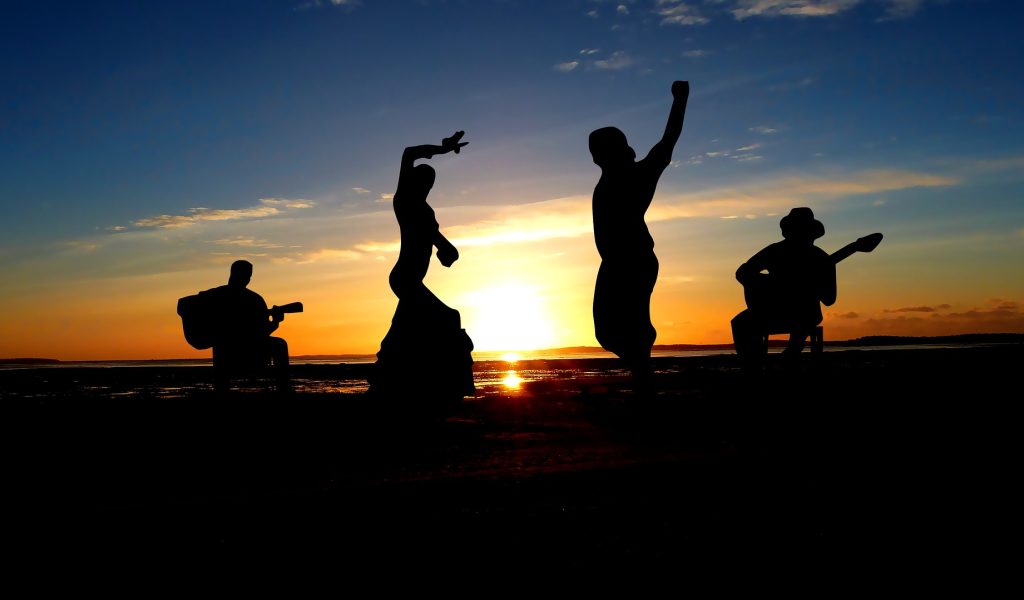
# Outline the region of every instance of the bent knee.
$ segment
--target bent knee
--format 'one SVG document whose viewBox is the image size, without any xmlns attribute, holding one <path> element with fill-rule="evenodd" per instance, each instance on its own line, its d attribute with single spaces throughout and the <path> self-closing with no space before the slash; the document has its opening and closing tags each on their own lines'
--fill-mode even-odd
<svg viewBox="0 0 1024 600">
<path fill-rule="evenodd" d="M 731 324 L 735 327 L 736 326 L 744 326 L 752 323 L 753 319 L 751 315 L 749 310 L 744 310 L 738 314 L 731 320 Z"/>
</svg>

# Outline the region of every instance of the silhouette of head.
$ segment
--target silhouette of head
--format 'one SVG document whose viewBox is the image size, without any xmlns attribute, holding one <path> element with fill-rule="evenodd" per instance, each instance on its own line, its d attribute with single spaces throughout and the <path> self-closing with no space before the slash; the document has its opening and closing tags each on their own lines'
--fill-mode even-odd
<svg viewBox="0 0 1024 600">
<path fill-rule="evenodd" d="M 251 279 L 253 269 L 253 265 L 249 262 L 245 260 L 239 260 L 232 263 L 228 285 L 230 286 L 246 288 Z"/>
<path fill-rule="evenodd" d="M 615 166 L 632 162 L 636 157 L 636 153 L 628 144 L 627 138 L 622 131 L 615 127 L 605 127 L 593 131 L 589 137 L 589 147 L 595 164 L 603 168 Z"/>
<path fill-rule="evenodd" d="M 810 243 L 823 236 L 825 232 L 823 224 L 814 218 L 812 210 L 806 207 L 791 208 L 791 212 L 780 221 L 780 228 L 785 239 L 800 242 Z"/>
<path fill-rule="evenodd" d="M 435 182 L 436 174 L 435 170 L 430 165 L 420 164 L 412 168 L 412 182 L 415 187 L 429 192 Z"/>
</svg>

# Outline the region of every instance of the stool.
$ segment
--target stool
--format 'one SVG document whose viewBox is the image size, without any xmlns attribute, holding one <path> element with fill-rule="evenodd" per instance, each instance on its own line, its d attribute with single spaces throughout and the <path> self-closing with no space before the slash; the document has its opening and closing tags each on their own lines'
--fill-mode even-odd
<svg viewBox="0 0 1024 600">
<path fill-rule="evenodd" d="M 809 345 L 812 353 L 819 353 L 823 352 L 823 327 L 819 325 L 814 328 L 809 335 Z M 769 336 L 773 334 L 786 334 L 790 331 L 773 329 L 765 332 L 763 338 L 764 349 L 767 353 L 768 348 Z"/>
</svg>

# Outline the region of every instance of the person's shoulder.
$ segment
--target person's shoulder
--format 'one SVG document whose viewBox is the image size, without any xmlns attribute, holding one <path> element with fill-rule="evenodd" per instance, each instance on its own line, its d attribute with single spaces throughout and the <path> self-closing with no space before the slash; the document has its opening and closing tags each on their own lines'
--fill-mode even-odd
<svg viewBox="0 0 1024 600">
<path fill-rule="evenodd" d="M 646 157 L 641 160 L 636 162 L 635 166 L 640 172 L 654 176 L 659 176 L 668 167 L 671 162 L 670 155 L 652 150 Z"/>
<path fill-rule="evenodd" d="M 816 258 L 826 259 L 830 259 L 830 254 L 816 245 L 812 245 L 812 252 Z"/>
<path fill-rule="evenodd" d="M 263 297 L 258 293 L 246 287 L 243 291 L 243 295 L 247 298 L 253 300 L 257 300 L 260 302 L 264 302 Z"/>
<path fill-rule="evenodd" d="M 223 285 L 204 290 L 198 293 L 199 295 L 207 298 L 221 298 L 227 295 L 229 291 L 229 285 Z"/>
</svg>

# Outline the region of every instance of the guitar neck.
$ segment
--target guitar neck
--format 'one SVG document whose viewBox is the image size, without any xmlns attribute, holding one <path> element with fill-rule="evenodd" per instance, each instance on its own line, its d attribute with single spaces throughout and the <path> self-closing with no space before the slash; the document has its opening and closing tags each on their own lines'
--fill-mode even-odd
<svg viewBox="0 0 1024 600">
<path fill-rule="evenodd" d="M 839 250 L 831 254 L 830 257 L 835 265 L 843 260 L 854 254 L 858 251 L 858 242 L 855 241 L 845 246 Z"/>
</svg>

